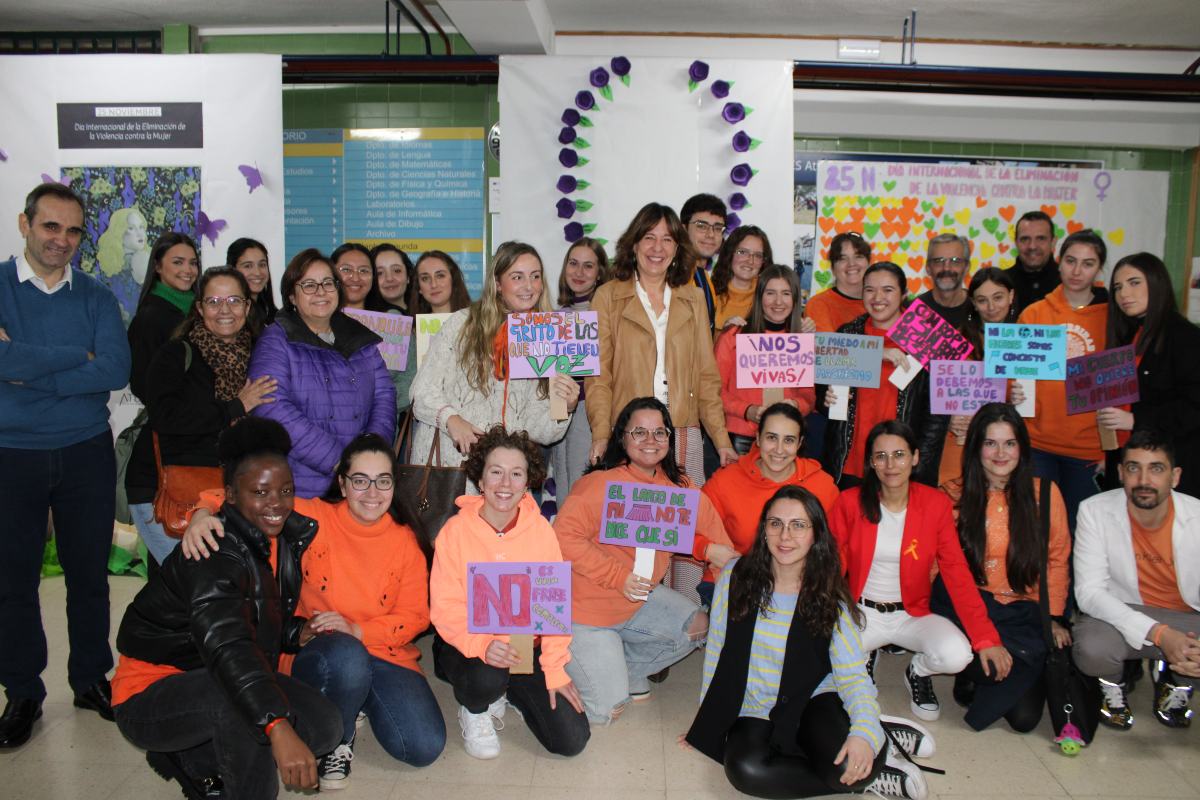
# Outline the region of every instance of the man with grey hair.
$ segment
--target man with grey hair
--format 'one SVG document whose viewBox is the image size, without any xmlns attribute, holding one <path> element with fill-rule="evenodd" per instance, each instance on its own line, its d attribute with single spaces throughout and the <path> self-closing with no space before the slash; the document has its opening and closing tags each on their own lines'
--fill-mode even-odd
<svg viewBox="0 0 1200 800">
<path fill-rule="evenodd" d="M 942 233 L 930 240 L 927 248 L 926 270 L 933 283 L 933 288 L 917 297 L 958 329 L 965 323 L 969 309 L 967 290 L 964 285 L 964 279 L 969 268 L 971 247 L 969 239 L 950 233 Z"/>
</svg>

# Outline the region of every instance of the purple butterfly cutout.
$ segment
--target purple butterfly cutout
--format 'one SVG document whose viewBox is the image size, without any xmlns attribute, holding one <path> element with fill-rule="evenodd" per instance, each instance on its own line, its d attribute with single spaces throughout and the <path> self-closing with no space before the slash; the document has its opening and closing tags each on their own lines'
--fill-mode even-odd
<svg viewBox="0 0 1200 800">
<path fill-rule="evenodd" d="M 41 176 L 43 183 L 58 183 L 65 186 L 69 186 L 71 182 L 69 178 L 55 178 L 46 173 L 42 173 Z"/>
<path fill-rule="evenodd" d="M 198 211 L 198 215 L 196 228 L 198 237 L 207 237 L 213 246 L 221 231 L 227 227 L 227 221 L 223 219 L 210 220 L 208 216 L 202 211 Z"/>
<path fill-rule="evenodd" d="M 8 155 L 7 151 L 0 147 L 0 162 L 6 162 L 8 159 Z"/>
<path fill-rule="evenodd" d="M 244 165 L 238 165 L 238 169 L 245 179 L 251 195 L 256 188 L 263 186 L 264 182 L 260 171 L 256 166 Z"/>
</svg>

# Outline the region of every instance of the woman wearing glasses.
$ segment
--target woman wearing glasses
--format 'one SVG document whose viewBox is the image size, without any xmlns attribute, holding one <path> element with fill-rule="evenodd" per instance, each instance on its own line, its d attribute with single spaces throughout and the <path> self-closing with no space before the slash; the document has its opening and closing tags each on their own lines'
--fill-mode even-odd
<svg viewBox="0 0 1200 800">
<path fill-rule="evenodd" d="M 745 326 L 750 316 L 756 293 L 759 275 L 763 268 L 774 263 L 769 239 L 759 227 L 742 225 L 733 231 L 723 245 L 711 275 L 714 292 L 714 311 L 715 329 L 718 333 L 730 326 Z"/>
<path fill-rule="evenodd" d="M 245 276 L 233 266 L 208 269 L 196 284 L 196 300 L 171 340 L 161 346 L 145 374 L 145 398 L 150 430 L 145 432 L 146 439 L 157 433 L 162 464 L 217 467 L 217 435 L 259 405 L 271 403 L 276 381 L 269 377 L 247 380 L 247 372 L 256 325 L 249 318 L 251 291 Z M 177 544 L 153 518 L 152 502 L 131 507 L 140 534 L 154 560 L 160 564 Z"/>
<path fill-rule="evenodd" d="M 301 559 L 302 581 L 296 615 L 311 621 L 299 638 L 299 655 L 285 657 L 281 669 L 306 684 L 319 690 L 340 710 L 341 743 L 318 761 L 320 788 L 327 790 L 346 787 L 352 758 L 357 715 L 365 711 L 377 742 L 394 758 L 412 766 L 427 766 L 439 756 L 445 744 L 445 722 L 427 681 L 418 664 L 419 653 L 412 641 L 429 626 L 427 544 L 419 525 L 394 498 L 394 456 L 389 443 L 373 434 L 363 434 L 352 440 L 339 457 L 334 479 L 320 499 L 295 498 L 295 512 L 317 522 L 317 533 Z M 225 530 L 215 514 L 224 499 L 222 491 L 205 492 L 180 548 L 191 559 L 207 558 L 218 549 Z"/>
<path fill-rule="evenodd" d="M 959 673 L 972 661 L 972 650 L 977 651 L 983 675 L 1003 681 L 1013 663 L 988 615 L 960 545 L 949 498 L 938 490 L 912 481 L 913 473 L 922 458 L 913 429 L 900 421 L 890 420 L 876 424 L 867 435 L 863 467 L 864 483 L 840 494 L 829 521 L 849 580 L 851 596 L 857 601 L 867 622 L 861 636 L 864 653 L 892 643 L 915 653 L 904 675 L 912 712 L 922 720 L 937 720 L 941 711 L 930 676 Z M 943 581 L 966 636 L 949 619 L 929 612 L 934 567 Z"/>
<path fill-rule="evenodd" d="M 667 408 L 655 398 L 645 397 L 628 402 L 618 416 L 600 461 L 576 483 L 554 523 L 564 559 L 573 562 L 573 638 L 567 671 L 578 688 L 590 722 L 605 725 L 617 718 L 629 702 L 650 698 L 649 676 L 669 667 L 703 644 L 709 621 L 700 606 L 661 583 L 670 561 L 670 552 L 603 543 L 599 539 L 608 496 L 605 488 L 610 481 L 634 482 L 672 488 L 690 485 L 673 458 L 676 434 Z M 731 544 L 709 499 L 701 494 L 696 521 L 697 538 L 691 555 L 705 561 L 711 547 L 732 553 Z"/>
<path fill-rule="evenodd" d="M 368 295 L 370 295 L 375 284 L 375 273 L 370 252 L 363 244 L 348 242 L 342 244 L 333 251 L 330 257 L 342 286 L 342 308 L 365 309 Z"/>
<path fill-rule="evenodd" d="M 342 312 L 341 286 L 331 262 L 312 247 L 297 254 L 288 265 L 280 282 L 284 306 L 275 323 L 267 328 L 254 348 L 249 369 L 250 378 L 272 377 L 277 383 L 273 404 L 261 406 L 254 413 L 277 420 L 287 429 L 294 445 L 289 455 L 298 497 L 316 497 L 324 491 L 344 446 L 360 433 L 376 433 L 391 442 L 395 433 L 395 389 L 377 346 L 381 338 Z"/>
</svg>

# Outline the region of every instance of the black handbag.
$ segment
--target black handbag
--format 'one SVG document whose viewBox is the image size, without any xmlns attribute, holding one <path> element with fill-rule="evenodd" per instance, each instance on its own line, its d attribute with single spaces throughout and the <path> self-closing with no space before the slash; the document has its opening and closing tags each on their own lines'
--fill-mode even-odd
<svg viewBox="0 0 1200 800">
<path fill-rule="evenodd" d="M 1076 744 L 1073 748 L 1071 739 L 1063 740 L 1065 726 L 1072 724 L 1080 735 L 1084 744 L 1091 743 L 1099 723 L 1101 695 L 1097 679 L 1081 673 L 1074 663 L 1070 648 L 1057 648 L 1053 638 L 1048 596 L 1048 556 L 1050 532 L 1050 480 L 1042 477 L 1039 500 L 1040 532 L 1042 539 L 1042 566 L 1039 578 L 1039 602 L 1047 651 L 1044 675 L 1047 702 L 1054 735 L 1065 753 L 1072 755 L 1078 752 Z"/>
<path fill-rule="evenodd" d="M 395 497 L 397 501 L 406 504 L 412 516 L 422 523 L 428 541 L 432 543 L 444 525 L 457 511 L 455 500 L 466 493 L 466 473 L 462 467 L 442 466 L 439 431 L 435 429 L 427 459 L 424 464 L 403 464 L 397 463 Z M 403 451 L 412 456 L 412 441 L 413 415 L 411 405 L 395 444 L 397 454 Z"/>
</svg>

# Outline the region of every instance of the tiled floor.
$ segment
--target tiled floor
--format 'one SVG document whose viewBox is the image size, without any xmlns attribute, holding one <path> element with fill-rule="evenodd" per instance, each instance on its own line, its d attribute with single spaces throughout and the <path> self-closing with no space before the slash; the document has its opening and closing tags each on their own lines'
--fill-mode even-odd
<svg viewBox="0 0 1200 800">
<path fill-rule="evenodd" d="M 417 800 L 486 798 L 490 800 L 618 800 L 731 798 L 741 796 L 729 787 L 718 764 L 676 745 L 695 709 L 701 659 L 695 655 L 676 667 L 649 702 L 631 708 L 612 728 L 594 730 L 586 752 L 571 760 L 546 755 L 516 715 L 509 715 L 501 739 L 504 751 L 498 760 L 483 762 L 466 756 L 459 739 L 453 701 L 448 686 L 435 679 L 432 684 L 446 715 L 450 735 L 446 751 L 434 765 L 420 770 L 396 764 L 383 753 L 366 727 L 360 732 L 350 786 L 336 795 L 341 800 Z M 1170 731 L 1151 719 L 1149 683 L 1142 683 L 1132 698 L 1138 723 L 1126 734 L 1101 729 L 1094 745 L 1075 758 L 1064 757 L 1051 742 L 1046 721 L 1035 734 L 1015 735 L 1001 726 L 983 733 L 970 732 L 953 703 L 948 679 L 937 679 L 937 689 L 946 706 L 943 719 L 931 725 L 939 750 L 930 763 L 948 770 L 945 776 L 929 775 L 931 798 L 953 798 L 1042 800 L 1046 798 L 1200 798 L 1200 731 Z M 65 677 L 66 641 L 62 578 L 43 582 L 42 599 L 50 642 L 51 666 L 45 675 L 50 695 L 32 741 L 19 751 L 0 753 L 0 798 L 177 800 L 180 792 L 150 772 L 140 752 L 125 742 L 110 723 L 72 707 Z M 882 656 L 879 670 L 883 709 L 906 716 L 908 707 L 900 686 L 904 657 Z M 133 578 L 112 579 L 113 630 L 141 581 Z"/>
</svg>

